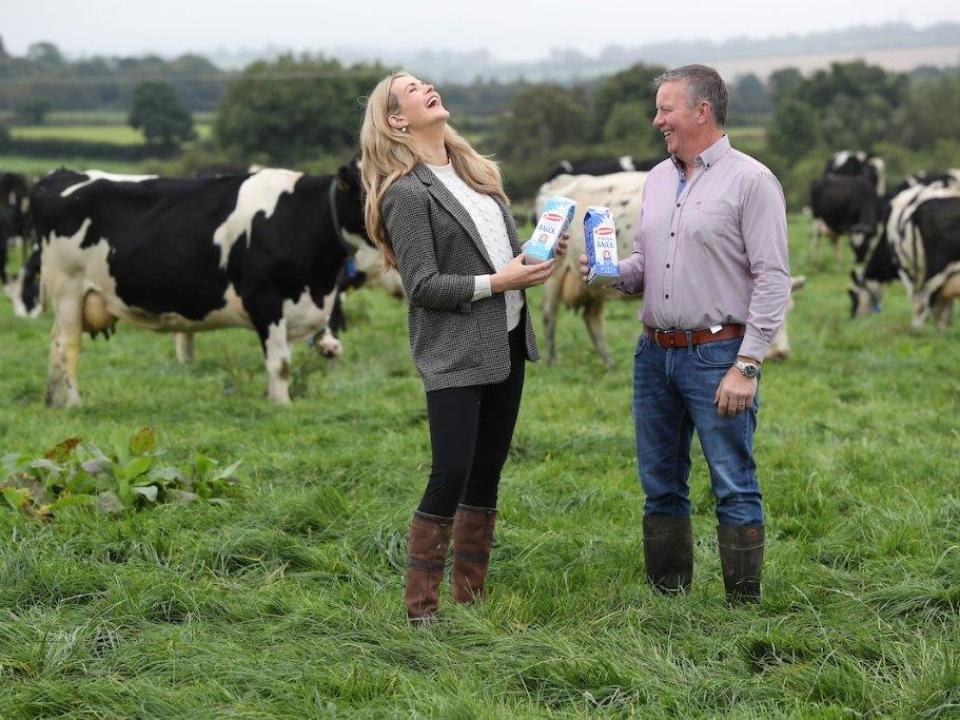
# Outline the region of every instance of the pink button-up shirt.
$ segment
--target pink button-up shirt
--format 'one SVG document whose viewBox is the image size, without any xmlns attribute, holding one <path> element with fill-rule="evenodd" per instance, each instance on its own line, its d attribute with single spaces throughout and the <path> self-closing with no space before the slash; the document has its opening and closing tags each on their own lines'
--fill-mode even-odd
<svg viewBox="0 0 960 720">
<path fill-rule="evenodd" d="M 763 164 L 732 148 L 725 135 L 696 158 L 697 169 L 692 180 L 682 184 L 682 163 L 671 158 L 653 168 L 644 187 L 640 220 L 632 254 L 619 263 L 621 291 L 645 295 L 639 318 L 647 328 L 694 330 L 727 323 L 744 324 L 747 328 L 738 354 L 762 360 L 773 337 L 783 321 L 791 287 L 789 276 L 785 200 L 778 180 Z"/>
</svg>

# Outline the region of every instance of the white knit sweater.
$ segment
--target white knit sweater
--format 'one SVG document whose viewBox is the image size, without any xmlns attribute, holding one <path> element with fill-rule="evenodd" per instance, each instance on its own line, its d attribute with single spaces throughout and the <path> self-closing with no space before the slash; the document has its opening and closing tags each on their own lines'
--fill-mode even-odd
<svg viewBox="0 0 960 720">
<path fill-rule="evenodd" d="M 495 268 L 499 272 L 514 258 L 503 215 L 498 204 L 491 196 L 477 192 L 463 181 L 456 173 L 451 164 L 436 166 L 426 165 L 465 208 L 476 226 L 488 254 Z M 523 300 L 520 291 L 512 290 L 505 292 L 507 330 L 512 330 L 518 325 L 523 304 Z M 474 301 L 491 296 L 490 274 L 475 276 Z"/>
</svg>

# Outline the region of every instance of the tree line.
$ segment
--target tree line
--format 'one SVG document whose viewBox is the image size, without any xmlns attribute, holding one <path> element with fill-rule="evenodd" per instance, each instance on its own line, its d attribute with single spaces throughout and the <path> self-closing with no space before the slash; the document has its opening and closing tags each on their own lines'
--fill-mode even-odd
<svg viewBox="0 0 960 720">
<path fill-rule="evenodd" d="M 200 56 L 184 56 L 168 62 L 158 58 L 94 59 L 68 63 L 53 44 L 35 43 L 24 58 L 10 58 L 0 47 L 0 109 L 9 109 L 11 87 L 36 93 L 49 88 L 93 93 L 82 100 L 92 108 L 121 107 L 129 110 L 129 124 L 142 129 L 150 142 L 168 151 L 194 136 L 189 113 L 203 107 L 216 107 L 212 139 L 206 145 L 194 144 L 185 161 L 186 167 L 206 161 L 277 164 L 314 169 L 329 168 L 354 152 L 366 95 L 389 68 L 377 63 L 346 64 L 321 56 L 292 54 L 253 63 L 240 73 L 222 76 L 218 92 L 199 97 L 193 84 L 220 71 Z M 858 62 L 839 63 L 805 76 L 793 67 L 777 70 L 764 82 L 749 73 L 730 82 L 729 125 L 761 128 L 761 141 L 744 148 L 772 168 L 782 180 L 793 210 L 804 205 L 809 181 L 822 170 L 824 158 L 837 149 L 860 149 L 881 154 L 894 174 L 960 165 L 960 69 L 920 68 L 909 75 Z M 572 84 L 484 81 L 440 87 L 454 122 L 479 148 L 501 161 L 509 195 L 519 198 L 531 197 L 551 165 L 560 159 L 632 154 L 645 159 L 663 154 L 663 141 L 651 125 L 655 101 L 653 79 L 667 68 L 642 63 L 607 76 Z M 38 97 L 57 109 L 77 108 L 75 95 L 55 93 Z M 56 85 L 51 79 L 111 75 L 114 83 Z M 3 85 L 9 76 L 21 79 L 15 85 Z M 150 80 L 138 80 L 148 69 Z"/>
</svg>

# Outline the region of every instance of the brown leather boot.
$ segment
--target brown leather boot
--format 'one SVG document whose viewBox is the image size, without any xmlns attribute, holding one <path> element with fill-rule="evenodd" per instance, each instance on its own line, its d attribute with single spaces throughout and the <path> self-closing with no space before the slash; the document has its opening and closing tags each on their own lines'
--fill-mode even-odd
<svg viewBox="0 0 960 720">
<path fill-rule="evenodd" d="M 765 529 L 763 524 L 742 526 L 734 525 L 718 525 L 717 533 L 722 571 L 727 598 L 732 601 L 747 602 L 759 602 L 761 595 L 761 573 L 765 540 Z"/>
<path fill-rule="evenodd" d="M 437 614 L 439 607 L 439 586 L 442 579 L 448 549 L 452 531 L 452 518 L 447 518 L 416 511 L 411 522 L 408 539 L 408 562 L 406 584 L 404 599 L 407 609 L 408 619 L 416 624 L 421 624 L 430 620 Z"/>
<path fill-rule="evenodd" d="M 456 512 L 453 529 L 454 554 L 452 579 L 454 601 L 461 603 L 467 603 L 484 598 L 485 583 L 493 540 L 496 509 L 471 506 L 460 504 Z"/>
<path fill-rule="evenodd" d="M 693 547 L 692 526 L 689 518 L 680 518 L 658 515 L 650 515 L 643 518 L 644 552 L 647 578 L 657 590 L 670 594 L 686 593 L 690 588 L 693 574 Z"/>
</svg>

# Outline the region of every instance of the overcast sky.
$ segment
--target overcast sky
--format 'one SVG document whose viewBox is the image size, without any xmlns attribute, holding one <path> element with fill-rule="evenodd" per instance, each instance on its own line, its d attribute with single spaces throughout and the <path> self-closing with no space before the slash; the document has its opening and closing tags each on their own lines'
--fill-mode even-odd
<svg viewBox="0 0 960 720">
<path fill-rule="evenodd" d="M 531 60 L 543 57 L 550 48 L 575 48 L 593 56 L 607 44 L 636 45 L 678 39 L 708 38 L 717 42 L 742 35 L 755 38 L 903 21 L 922 28 L 944 20 L 960 21 L 960 0 L 791 0 L 785 3 L 766 0 L 689 0 L 685 2 L 651 3 L 640 0 L 556 0 L 533 2 L 518 0 L 440 0 L 425 3 L 412 0 L 211 0 L 25 0 L 4 2 L 0 32 L 9 53 L 21 55 L 33 41 L 53 41 L 66 55 L 137 55 L 152 51 L 167 56 L 192 50 L 201 53 L 222 49 L 258 49 L 273 45 L 300 51 L 329 52 L 338 47 L 405 49 L 487 49 L 502 60 Z"/>
</svg>

